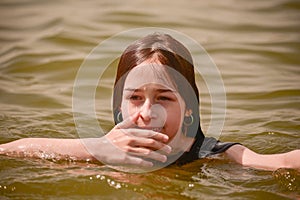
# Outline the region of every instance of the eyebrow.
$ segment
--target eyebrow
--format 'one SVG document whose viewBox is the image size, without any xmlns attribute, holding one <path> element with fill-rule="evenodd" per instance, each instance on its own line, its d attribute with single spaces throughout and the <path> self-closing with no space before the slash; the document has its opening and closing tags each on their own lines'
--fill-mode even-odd
<svg viewBox="0 0 300 200">
<path fill-rule="evenodd" d="M 177 91 L 174 90 L 168 89 L 156 89 L 154 90 L 160 93 L 169 92 L 173 92 L 173 93 Z M 143 91 L 142 90 L 142 89 L 128 88 L 123 89 L 126 91 L 137 92 Z"/>
</svg>

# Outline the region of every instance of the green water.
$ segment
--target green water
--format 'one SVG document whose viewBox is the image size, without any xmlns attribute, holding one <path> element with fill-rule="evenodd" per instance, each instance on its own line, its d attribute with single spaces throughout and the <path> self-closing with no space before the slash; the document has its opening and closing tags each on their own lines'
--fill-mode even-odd
<svg viewBox="0 0 300 200">
<path fill-rule="evenodd" d="M 214 1 L 125 1 L 29 1 L 0 1 L 0 143 L 28 137 L 78 138 L 74 124 L 72 110 L 72 93 L 75 76 L 83 60 L 98 43 L 121 31 L 135 28 L 151 26 L 168 28 L 184 33 L 203 45 L 220 70 L 227 91 L 227 105 L 225 125 L 220 140 L 239 142 L 260 153 L 278 153 L 300 148 L 300 90 L 299 86 L 300 70 L 300 2 L 291 0 L 255 1 L 236 1 L 232 0 Z M 182 167 L 173 166 L 145 174 L 129 174 L 115 171 L 107 167 L 94 164 L 16 158 L 0 156 L 0 199 L 293 199 L 300 198 L 300 173 L 294 170 L 281 169 L 274 172 L 255 170 L 241 167 L 220 156 L 213 159 L 200 160 Z M 205 132 L 210 122 L 210 98 L 205 87 L 198 81 L 201 97 L 201 123 Z M 97 115 L 106 132 L 113 126 L 109 98 L 103 98 L 97 108 Z M 108 72 L 107 86 L 103 88 L 109 97 L 110 84 L 113 80 L 113 72 Z"/>
</svg>

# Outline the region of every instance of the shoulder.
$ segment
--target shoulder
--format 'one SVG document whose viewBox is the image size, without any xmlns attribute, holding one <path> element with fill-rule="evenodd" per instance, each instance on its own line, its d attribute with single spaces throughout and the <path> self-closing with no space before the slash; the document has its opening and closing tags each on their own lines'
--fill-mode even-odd
<svg viewBox="0 0 300 200">
<path fill-rule="evenodd" d="M 199 152 L 198 155 L 199 158 L 202 158 L 216 154 L 222 153 L 224 152 L 231 147 L 240 143 L 228 142 L 221 142 L 215 138 L 211 137 L 205 137 L 205 138 L 202 144 Z"/>
</svg>

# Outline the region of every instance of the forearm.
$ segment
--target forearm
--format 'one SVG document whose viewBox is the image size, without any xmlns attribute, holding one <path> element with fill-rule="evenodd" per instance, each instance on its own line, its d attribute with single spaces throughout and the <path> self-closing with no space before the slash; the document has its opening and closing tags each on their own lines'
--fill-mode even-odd
<svg viewBox="0 0 300 200">
<path fill-rule="evenodd" d="M 20 139 L 12 142 L 0 145 L 0 154 L 11 155 L 9 156 L 30 157 L 40 158 L 53 159 L 51 158 L 60 159 L 86 160 L 94 160 L 93 156 L 88 152 L 82 143 L 81 139 L 61 139 L 39 138 L 23 138 L 25 139 Z"/>
<path fill-rule="evenodd" d="M 151 150 L 146 147 L 136 149 L 142 149 L 141 152 L 134 152 L 129 144 L 137 144 L 132 141 L 140 141 L 138 137 L 134 136 L 130 137 L 119 130 L 119 135 L 112 131 L 112 135 L 117 137 L 111 140 L 106 137 L 77 139 L 60 139 L 38 138 L 27 138 L 0 145 L 0 154 L 5 155 L 23 157 L 33 157 L 37 158 L 61 160 L 92 161 L 102 162 L 102 164 L 117 165 L 129 165 L 145 167 L 149 167 L 153 166 L 153 162 L 143 159 L 147 158 L 162 162 L 166 162 L 166 156 L 155 151 Z M 170 154 L 171 149 L 162 143 L 158 143 L 163 145 L 155 147 Z M 152 140 L 164 140 L 165 136 L 160 133 L 149 136 L 155 138 Z M 121 142 L 125 144 L 114 144 L 116 138 L 120 138 Z"/>
<path fill-rule="evenodd" d="M 285 153 L 284 154 L 285 159 L 285 163 L 287 167 L 288 168 L 292 168 L 300 170 L 300 150 L 295 150 Z"/>
<path fill-rule="evenodd" d="M 249 149 L 241 145 L 234 145 L 226 151 L 226 153 L 229 157 L 230 158 L 236 162 L 244 166 L 267 170 L 275 170 L 279 168 L 289 168 L 300 169 L 300 150 L 295 150 L 290 152 L 278 154 L 260 154 L 256 153 Z"/>
</svg>

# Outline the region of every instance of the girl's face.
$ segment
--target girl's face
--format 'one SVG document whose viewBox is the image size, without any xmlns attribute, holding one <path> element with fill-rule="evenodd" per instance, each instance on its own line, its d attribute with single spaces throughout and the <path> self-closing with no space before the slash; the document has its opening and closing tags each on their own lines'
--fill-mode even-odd
<svg viewBox="0 0 300 200">
<path fill-rule="evenodd" d="M 145 129 L 149 129 L 166 134 L 171 140 L 177 135 L 181 135 L 181 128 L 186 109 L 185 102 L 178 92 L 176 86 L 166 71 L 167 66 L 163 66 L 160 64 L 145 62 L 137 66 L 130 71 L 125 81 L 121 106 L 121 110 L 124 120 L 138 111 L 139 115 L 138 119 L 136 122 L 137 128 Z"/>
</svg>

